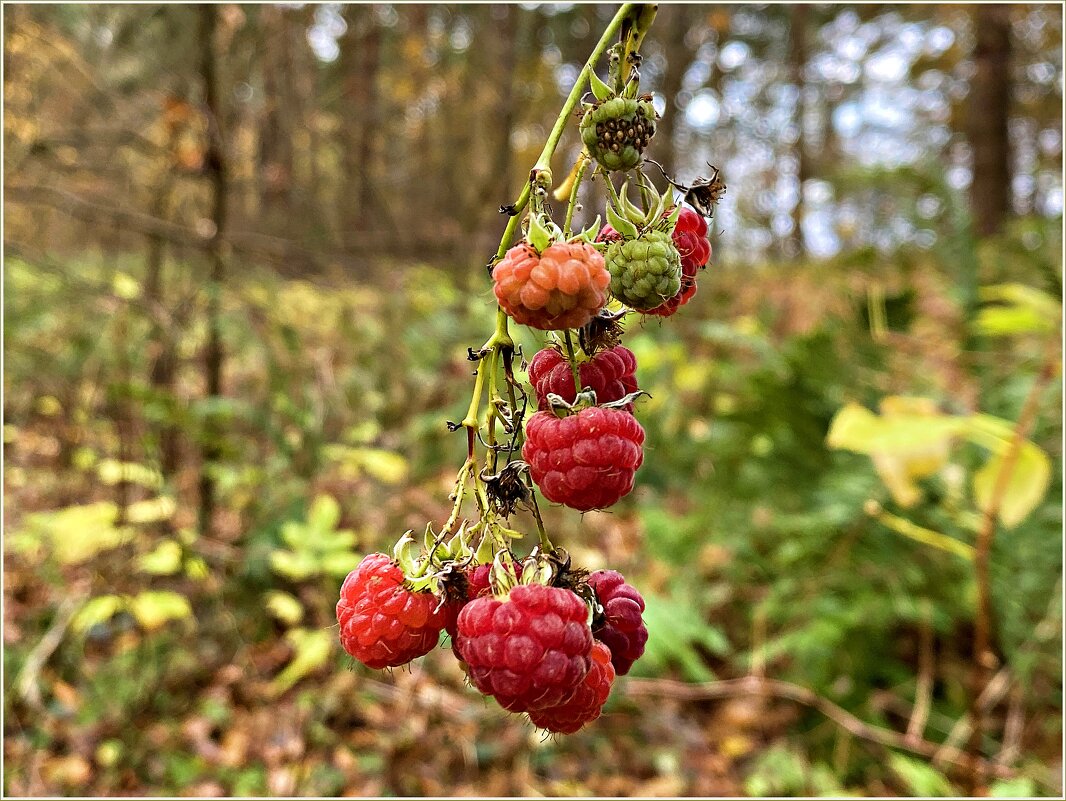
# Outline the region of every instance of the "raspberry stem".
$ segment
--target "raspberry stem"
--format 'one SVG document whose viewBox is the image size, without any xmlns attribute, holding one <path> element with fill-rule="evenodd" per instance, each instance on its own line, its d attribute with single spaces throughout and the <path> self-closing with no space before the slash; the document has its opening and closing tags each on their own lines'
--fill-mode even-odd
<svg viewBox="0 0 1066 801">
<path fill-rule="evenodd" d="M 568 204 L 564 222 L 564 235 L 568 238 L 573 234 L 571 229 L 573 216 L 577 202 L 578 192 L 591 158 L 588 153 L 587 149 L 583 149 L 578 158 L 575 174 L 570 191 Z"/>
<path fill-rule="evenodd" d="M 461 469 L 458 476 L 454 493 L 455 497 L 452 510 L 441 532 L 442 536 L 446 534 L 452 534 L 458 521 L 466 491 L 466 483 L 468 478 L 473 472 L 475 465 L 473 460 L 468 458 Z"/>
<path fill-rule="evenodd" d="M 573 346 L 570 330 L 568 328 L 564 333 L 564 343 L 574 382 L 575 388 L 575 397 L 581 393 L 582 389 L 579 372 L 579 369 Z"/>
<path fill-rule="evenodd" d="M 619 32 L 623 52 L 636 51 L 654 14 L 654 6 L 626 3 L 620 7 L 608 25 L 585 63 L 563 105 L 540 154 L 510 212 L 494 261 L 504 258 L 519 228 L 522 214 L 533 198 L 535 211 L 538 198 L 550 191 L 552 180 L 550 164 L 566 126 L 586 87 L 597 63 Z M 467 430 L 468 442 L 467 460 L 457 480 L 455 505 L 446 525 L 449 529 L 457 523 L 468 474 L 474 477 L 474 493 L 482 519 L 492 512 L 478 468 L 476 441 L 481 429 L 480 409 L 487 382 L 489 395 L 486 423 L 487 463 L 496 464 L 496 423 L 499 416 L 495 401 L 498 395 L 496 374 L 500 367 L 502 357 L 507 377 L 508 401 L 515 412 L 516 398 L 510 375 L 510 360 L 515 348 L 508 327 L 508 316 L 498 305 L 495 330 L 481 349 L 483 354 L 478 363 L 472 395 L 467 412 L 460 425 Z M 582 153 L 584 159 L 571 191 L 564 229 L 569 237 L 579 186 L 588 165 L 588 154 Z M 533 485 L 530 481 L 533 508 L 542 547 L 551 548 L 540 514 Z M 566 331 L 566 343 L 573 371 L 576 389 L 580 391 L 580 379 L 569 331 Z M 621 68 L 628 73 L 628 64 Z"/>
<path fill-rule="evenodd" d="M 609 195 L 616 209 L 621 211 L 623 208 L 620 198 L 608 172 L 601 167 L 597 169 L 602 175 Z"/>
</svg>

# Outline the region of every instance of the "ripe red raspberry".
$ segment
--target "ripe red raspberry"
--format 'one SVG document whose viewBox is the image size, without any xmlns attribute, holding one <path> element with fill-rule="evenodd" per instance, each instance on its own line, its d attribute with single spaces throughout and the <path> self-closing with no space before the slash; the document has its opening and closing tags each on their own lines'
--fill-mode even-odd
<svg viewBox="0 0 1066 801">
<path fill-rule="evenodd" d="M 675 232 L 693 232 L 697 238 L 705 238 L 707 233 L 708 228 L 706 220 L 704 217 L 688 206 L 682 206 L 678 219 L 675 226 Z"/>
<path fill-rule="evenodd" d="M 582 388 L 588 387 L 595 391 L 597 400 L 601 404 L 618 400 L 638 389 L 635 373 L 637 360 L 630 350 L 621 345 L 595 354 L 589 361 L 578 364 L 579 376 Z M 538 400 L 540 410 L 548 410 L 547 394 L 552 393 L 558 394 L 569 403 L 573 402 L 576 396 L 574 380 L 570 364 L 560 352 L 553 348 L 545 348 L 535 354 L 529 365 L 529 378 Z M 625 409 L 632 412 L 632 404 L 628 404 Z"/>
<path fill-rule="evenodd" d="M 622 410 L 609 409 L 596 406 L 559 419 L 551 412 L 536 412 L 529 420 L 522 452 L 524 460 L 529 464 L 531 476 L 546 498 L 580 511 L 609 507 L 632 490 L 635 472 L 643 462 L 644 431 L 632 414 Z"/>
<path fill-rule="evenodd" d="M 681 256 L 682 274 L 680 291 L 663 304 L 646 312 L 653 315 L 665 317 L 673 315 L 679 307 L 686 304 L 697 293 L 696 277 L 699 270 L 706 266 L 709 261 L 712 247 L 706 238 L 707 224 L 704 217 L 687 207 L 683 206 L 672 236 L 674 244 Z"/>
<path fill-rule="evenodd" d="M 569 700 L 589 671 L 592 642 L 586 604 L 570 590 L 533 584 L 515 586 L 503 602 L 492 595 L 474 599 L 463 608 L 458 619 L 459 647 L 471 681 L 481 692 L 494 696 L 505 709 L 516 712 L 529 711 L 562 704 Z"/>
<path fill-rule="evenodd" d="M 494 291 L 501 308 L 518 323 L 544 330 L 559 330 L 584 326 L 605 305 L 610 276 L 605 267 L 604 257 L 589 244 L 581 242 L 552 244 L 539 254 L 528 242 L 523 241 L 511 248 L 493 270 Z"/>
<path fill-rule="evenodd" d="M 569 701 L 562 705 L 529 712 L 530 719 L 537 727 L 558 733 L 569 734 L 575 733 L 585 724 L 597 719 L 609 695 L 616 673 L 611 661 L 611 652 L 602 642 L 594 642 L 591 653 L 591 666 L 584 680 Z"/>
<path fill-rule="evenodd" d="M 618 675 L 626 675 L 635 661 L 643 655 L 648 637 L 648 632 L 641 615 L 646 605 L 639 592 L 625 581 L 621 574 L 612 570 L 598 570 L 589 575 L 588 582 L 593 589 L 604 612 L 602 620 L 594 620 L 594 637 L 610 649 L 611 660 Z"/>
<path fill-rule="evenodd" d="M 444 627 L 451 638 L 453 650 L 458 657 L 458 651 L 455 644 L 457 639 L 457 622 L 459 614 L 464 606 L 473 599 L 490 594 L 491 590 L 489 580 L 490 564 L 472 565 L 463 572 L 466 585 L 461 588 L 462 594 L 450 600 L 446 607 L 446 617 Z"/>
<path fill-rule="evenodd" d="M 406 588 L 402 569 L 385 554 L 375 553 L 365 557 L 343 582 L 336 610 L 342 645 L 351 656 L 374 669 L 399 666 L 427 653 L 436 646 L 445 620 L 443 609 L 438 609 L 439 600 L 432 592 L 414 592 Z"/>
</svg>

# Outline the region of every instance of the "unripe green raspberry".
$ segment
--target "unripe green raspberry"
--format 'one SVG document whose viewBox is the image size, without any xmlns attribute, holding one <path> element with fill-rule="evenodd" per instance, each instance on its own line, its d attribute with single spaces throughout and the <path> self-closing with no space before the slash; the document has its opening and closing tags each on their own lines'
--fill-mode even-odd
<svg viewBox="0 0 1066 801">
<path fill-rule="evenodd" d="M 611 275 L 610 292 L 621 302 L 637 311 L 648 311 L 661 305 L 679 292 L 681 284 L 681 260 L 670 233 L 651 229 L 635 239 L 623 239 L 610 243 L 605 259 L 607 268 Z"/>
<path fill-rule="evenodd" d="M 579 125 L 582 140 L 595 160 L 609 170 L 629 170 L 641 162 L 643 151 L 654 135 L 656 114 L 651 101 L 618 97 L 614 97 L 592 106 L 584 114 Z"/>
</svg>

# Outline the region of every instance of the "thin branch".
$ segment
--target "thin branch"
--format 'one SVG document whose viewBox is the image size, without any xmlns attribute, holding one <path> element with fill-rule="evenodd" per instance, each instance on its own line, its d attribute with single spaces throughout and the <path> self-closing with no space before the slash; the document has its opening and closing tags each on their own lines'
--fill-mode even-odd
<svg viewBox="0 0 1066 801">
<path fill-rule="evenodd" d="M 922 616 L 919 626 L 919 669 L 915 693 L 915 703 L 907 728 L 907 737 L 918 742 L 923 738 L 931 707 L 935 668 L 934 635 L 931 617 L 933 608 L 926 598 L 922 604 Z"/>
<path fill-rule="evenodd" d="M 901 733 L 869 724 L 845 709 L 809 689 L 785 681 L 749 676 L 741 678 L 695 684 L 665 679 L 629 679 L 624 686 L 629 695 L 637 697 L 668 697 L 691 701 L 720 699 L 752 695 L 785 699 L 813 708 L 855 737 L 887 747 L 909 752 L 931 759 L 940 749 L 936 743 L 918 739 L 912 739 Z M 1000 777 L 1011 777 L 1015 772 L 1004 766 L 983 762 L 982 767 Z M 964 767 L 968 764 L 964 759 L 948 759 L 959 767 Z"/>
<path fill-rule="evenodd" d="M 970 705 L 970 717 L 973 723 L 967 749 L 971 759 L 970 793 L 976 795 L 983 789 L 984 779 L 983 761 L 979 758 L 981 739 L 985 726 L 984 711 L 979 703 L 979 699 L 997 659 L 991 649 L 991 596 L 989 566 L 991 550 L 1001 507 L 1011 480 L 1022 446 L 1035 424 L 1043 393 L 1055 374 L 1058 363 L 1058 340 L 1050 337 L 1045 348 L 1042 368 L 1035 379 L 1015 425 L 1012 438 L 1004 455 L 976 541 L 975 560 L 975 575 L 977 586 L 977 604 L 971 670 Z"/>
<path fill-rule="evenodd" d="M 29 654 L 16 680 L 15 687 L 17 695 L 33 708 L 38 710 L 42 708 L 41 692 L 38 680 L 41 671 L 48 660 L 59 646 L 73 618 L 88 596 L 88 590 L 84 588 L 67 596 L 58 607 L 54 621 L 41 639 Z"/>
</svg>

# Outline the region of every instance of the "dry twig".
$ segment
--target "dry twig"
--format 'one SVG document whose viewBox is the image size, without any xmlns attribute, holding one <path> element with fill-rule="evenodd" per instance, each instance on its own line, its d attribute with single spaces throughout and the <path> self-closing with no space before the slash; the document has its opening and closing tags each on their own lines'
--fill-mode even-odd
<svg viewBox="0 0 1066 801">
<path fill-rule="evenodd" d="M 664 696 L 686 700 L 713 700 L 749 695 L 773 697 L 792 701 L 815 709 L 855 737 L 887 747 L 910 752 L 931 759 L 939 753 L 940 747 L 935 743 L 919 739 L 913 739 L 904 734 L 869 724 L 845 709 L 807 688 L 784 681 L 750 676 L 741 678 L 695 684 L 665 679 L 629 679 L 624 686 L 627 694 L 637 697 Z M 993 773 L 998 777 L 1011 777 L 1015 773 L 1007 767 L 982 761 L 982 769 Z M 946 760 L 961 768 L 968 763 L 957 757 L 945 756 Z"/>
</svg>

